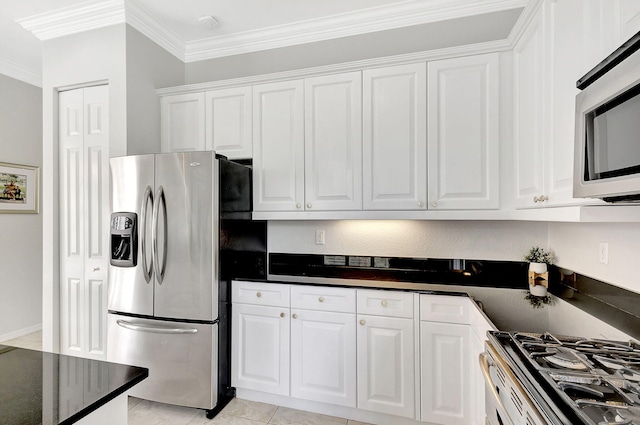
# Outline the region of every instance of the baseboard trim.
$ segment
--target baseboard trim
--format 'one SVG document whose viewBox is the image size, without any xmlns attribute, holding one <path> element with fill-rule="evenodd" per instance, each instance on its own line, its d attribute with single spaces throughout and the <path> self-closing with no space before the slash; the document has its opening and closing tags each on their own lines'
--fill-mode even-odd
<svg viewBox="0 0 640 425">
<path fill-rule="evenodd" d="M 0 342 L 22 337 L 31 333 L 43 330 L 42 329 L 42 323 L 41 323 L 25 328 L 14 331 L 0 335 Z"/>
</svg>

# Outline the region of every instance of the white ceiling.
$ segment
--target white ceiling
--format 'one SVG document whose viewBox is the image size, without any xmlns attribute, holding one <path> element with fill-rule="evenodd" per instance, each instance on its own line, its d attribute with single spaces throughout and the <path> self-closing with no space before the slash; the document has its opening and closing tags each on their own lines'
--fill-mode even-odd
<svg viewBox="0 0 640 425">
<path fill-rule="evenodd" d="M 48 39 L 125 21 L 184 61 L 188 62 L 336 38 L 498 11 L 524 7 L 529 0 L 0 0 L 0 73 L 38 85 L 41 80 L 42 41 Z M 204 15 L 213 15 L 219 22 L 219 27 L 214 29 L 207 28 L 197 19 Z"/>
</svg>

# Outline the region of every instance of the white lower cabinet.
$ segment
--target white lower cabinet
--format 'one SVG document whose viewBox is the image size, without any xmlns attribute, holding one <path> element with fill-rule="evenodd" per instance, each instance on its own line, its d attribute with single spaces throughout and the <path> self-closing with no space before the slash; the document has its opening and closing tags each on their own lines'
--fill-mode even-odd
<svg viewBox="0 0 640 425">
<path fill-rule="evenodd" d="M 351 407 L 356 407 L 356 321 L 355 314 L 292 309 L 291 318 L 291 397 Z"/>
<path fill-rule="evenodd" d="M 478 366 L 478 354 L 482 350 L 483 334 L 493 327 L 468 297 L 460 296 L 430 295 L 404 291 L 345 288 L 316 285 L 297 285 L 234 281 L 232 288 L 232 385 L 238 389 L 238 395 L 253 400 L 375 423 L 413 425 L 421 421 L 431 424 L 454 425 L 480 424 L 484 422 L 484 389 Z"/>
<path fill-rule="evenodd" d="M 289 357 L 290 329 L 289 308 L 242 304 L 234 304 L 232 316 L 232 385 L 238 387 L 282 395 L 289 395 Z"/>
<path fill-rule="evenodd" d="M 357 347 L 358 351 L 357 367 L 358 373 L 358 408 L 405 417 L 415 418 L 415 384 L 414 323 L 413 319 L 358 315 Z"/>
<path fill-rule="evenodd" d="M 421 321 L 420 326 L 421 364 L 421 421 L 451 425 L 472 424 L 472 380 L 471 365 L 473 360 L 471 354 L 471 331 L 470 326 L 466 325 Z"/>
</svg>

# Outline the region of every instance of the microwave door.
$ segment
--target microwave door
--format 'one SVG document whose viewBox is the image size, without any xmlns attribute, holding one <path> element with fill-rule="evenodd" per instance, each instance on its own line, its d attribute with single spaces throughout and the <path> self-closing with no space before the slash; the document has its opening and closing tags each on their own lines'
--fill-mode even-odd
<svg viewBox="0 0 640 425">
<path fill-rule="evenodd" d="M 127 252 L 135 253 L 135 258 L 130 258 L 130 261 L 112 261 L 109 274 L 108 305 L 109 310 L 123 313 L 153 316 L 153 282 L 151 274 L 152 262 L 150 241 L 151 237 L 151 222 L 153 205 L 154 169 L 154 155 L 139 155 L 114 158 L 110 159 L 111 194 L 112 228 L 110 246 L 112 260 L 116 258 L 125 257 Z M 113 229 L 113 217 L 131 217 L 136 224 L 129 238 L 124 238 L 127 229 Z"/>
</svg>

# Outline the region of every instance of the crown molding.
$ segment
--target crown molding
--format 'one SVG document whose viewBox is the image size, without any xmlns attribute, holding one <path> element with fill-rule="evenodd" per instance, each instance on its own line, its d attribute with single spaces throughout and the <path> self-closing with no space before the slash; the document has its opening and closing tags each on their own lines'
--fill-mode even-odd
<svg viewBox="0 0 640 425">
<path fill-rule="evenodd" d="M 124 4 L 125 0 L 110 0 L 98 3 L 91 1 L 68 7 L 57 9 L 53 11 L 21 19 L 15 21 L 21 25 L 42 41 L 121 23 L 125 22 L 125 11 Z"/>
<path fill-rule="evenodd" d="M 41 73 L 36 72 L 31 69 L 22 66 L 10 61 L 0 58 L 0 74 L 13 78 L 38 87 L 42 87 L 43 83 L 43 78 Z"/>
<path fill-rule="evenodd" d="M 523 11 L 512 29 L 512 30 L 507 38 L 514 47 L 524 33 L 526 29 L 529 25 L 533 19 L 538 10 L 541 6 L 544 0 L 530 0 L 525 7 Z"/>
<path fill-rule="evenodd" d="M 184 62 L 185 60 L 186 43 L 173 31 L 140 5 L 133 0 L 126 0 L 126 22 L 141 33 L 166 50 Z"/>
<path fill-rule="evenodd" d="M 191 62 L 302 44 L 410 26 L 524 7 L 528 4 L 528 0 L 439 0 L 426 2 L 405 2 L 393 5 L 352 12 L 330 17 L 311 20 L 232 35 L 215 37 L 187 42 L 184 61 Z"/>
</svg>

